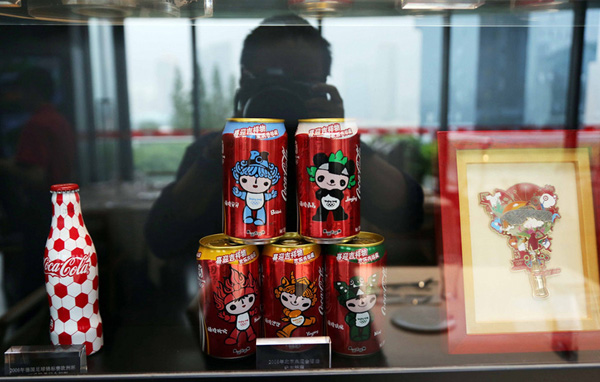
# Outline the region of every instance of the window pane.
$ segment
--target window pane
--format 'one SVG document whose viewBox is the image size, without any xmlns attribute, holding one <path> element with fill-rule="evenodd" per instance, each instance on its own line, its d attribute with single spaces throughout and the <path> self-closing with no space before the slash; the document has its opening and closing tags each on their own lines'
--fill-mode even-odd
<svg viewBox="0 0 600 382">
<path fill-rule="evenodd" d="M 572 10 L 530 14 L 497 14 L 452 16 L 449 123 L 454 128 L 512 128 L 526 125 L 540 127 L 563 126 L 565 118 L 570 46 L 572 37 Z"/>
<path fill-rule="evenodd" d="M 449 126 L 459 127 L 471 126 L 475 125 L 476 120 L 477 80 L 477 75 L 479 56 L 479 40 L 480 36 L 478 28 L 474 27 L 463 27 L 463 25 L 473 24 L 478 25 L 480 17 L 477 15 L 460 15 L 451 17 L 452 26 L 451 31 L 450 54 L 449 93 L 449 111 L 448 120 Z"/>
<path fill-rule="evenodd" d="M 527 40 L 525 78 L 525 107 L 524 124 L 528 125 L 552 127 L 563 127 L 566 116 L 567 96 L 571 46 L 572 42 L 572 33 L 573 11 L 560 11 L 534 14 L 530 16 Z"/>
<path fill-rule="evenodd" d="M 581 124 L 585 127 L 600 127 L 600 49 L 598 49 L 598 43 L 600 40 L 600 9 L 591 9 L 587 11 L 586 20 L 582 76 L 582 96 L 580 106 Z"/>
<path fill-rule="evenodd" d="M 401 173 L 409 184 L 416 185 L 427 197 L 432 194 L 432 167 L 435 145 L 427 131 L 437 129 L 440 122 L 440 108 L 442 41 L 442 17 L 438 16 L 420 17 L 352 18 L 327 19 L 323 21 L 323 35 L 331 44 L 333 63 L 329 83 L 338 88 L 344 101 L 345 117 L 356 118 L 362 134 L 362 153 L 376 152 L 389 174 Z M 434 264 L 435 258 L 432 217 L 428 215 L 417 223 L 422 228 L 417 235 L 404 234 L 400 229 L 387 228 L 386 237 L 390 262 L 409 264 Z M 369 220 L 363 213 L 363 229 L 379 231 Z M 382 216 L 376 223 L 396 221 Z M 365 211 L 372 207 L 366 202 L 361 208 Z"/>
<path fill-rule="evenodd" d="M 226 118 L 232 117 L 233 111 L 233 102 L 235 91 L 238 85 L 240 70 L 240 57 L 244 39 L 249 32 L 257 26 L 261 20 L 250 19 L 218 20 L 197 20 L 196 29 L 198 58 L 201 77 L 199 82 L 200 108 L 200 127 L 202 131 L 213 130 L 219 130 L 223 128 Z"/>
<path fill-rule="evenodd" d="M 108 24 L 99 21 L 89 23 L 90 53 L 92 85 L 92 92 L 94 116 L 94 137 L 96 161 L 97 165 L 91 178 L 96 181 L 104 181 L 117 179 L 119 174 L 118 151 L 118 108 L 116 82 L 115 56 L 112 27 Z"/>
<path fill-rule="evenodd" d="M 191 29 L 189 20 L 126 19 L 125 31 L 131 127 L 133 136 L 132 143 L 133 147 L 134 167 L 137 177 L 149 177 L 162 183 L 173 178 L 185 149 L 192 140 L 192 108 L 191 99 L 192 77 L 192 58 Z"/>
<path fill-rule="evenodd" d="M 439 125 L 439 90 L 440 68 L 441 17 L 389 17 L 385 18 L 352 18 L 326 19 L 323 23 L 323 35 L 331 44 L 333 62 L 330 83 L 338 87 L 344 101 L 345 113 L 347 117 L 358 118 L 360 128 L 386 128 L 432 126 Z"/>
</svg>

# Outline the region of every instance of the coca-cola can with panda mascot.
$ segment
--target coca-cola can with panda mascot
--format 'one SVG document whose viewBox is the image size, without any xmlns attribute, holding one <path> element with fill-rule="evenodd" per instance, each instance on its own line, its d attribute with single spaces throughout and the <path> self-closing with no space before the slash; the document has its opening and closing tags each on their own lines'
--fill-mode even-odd
<svg viewBox="0 0 600 382">
<path fill-rule="evenodd" d="M 300 120 L 295 138 L 296 148 L 297 183 L 299 226 L 299 233 L 308 241 L 324 244 L 334 244 L 348 241 L 360 233 L 360 138 L 355 120 L 337 119 L 312 119 Z"/>
<path fill-rule="evenodd" d="M 287 134 L 283 119 L 232 118 L 227 121 L 222 136 L 223 183 L 223 218 L 224 232 L 234 242 L 248 244 L 269 244 L 286 233 L 287 169 L 288 158 L 287 147 Z"/>
</svg>

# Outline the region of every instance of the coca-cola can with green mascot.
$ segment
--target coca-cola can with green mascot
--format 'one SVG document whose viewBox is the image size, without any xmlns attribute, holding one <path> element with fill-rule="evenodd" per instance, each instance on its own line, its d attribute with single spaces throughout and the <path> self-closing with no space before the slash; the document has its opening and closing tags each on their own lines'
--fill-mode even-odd
<svg viewBox="0 0 600 382">
<path fill-rule="evenodd" d="M 331 338 L 333 351 L 339 354 L 351 356 L 364 356 L 376 353 L 385 345 L 384 323 L 386 317 L 386 285 L 387 273 L 386 264 L 387 254 L 383 244 L 384 240 L 382 236 L 374 233 L 362 232 L 346 244 L 329 245 L 325 247 L 326 289 L 326 334 Z"/>
</svg>

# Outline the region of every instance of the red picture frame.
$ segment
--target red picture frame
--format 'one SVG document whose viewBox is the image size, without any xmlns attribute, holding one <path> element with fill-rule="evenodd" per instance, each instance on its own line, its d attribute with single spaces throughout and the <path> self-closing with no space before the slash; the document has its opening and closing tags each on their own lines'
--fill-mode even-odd
<svg viewBox="0 0 600 382">
<path fill-rule="evenodd" d="M 600 349 L 600 314 L 597 310 L 600 300 L 598 280 L 598 247 L 596 243 L 600 230 L 600 131 L 482 131 L 438 132 L 440 194 L 441 200 L 441 223 L 443 243 L 444 282 L 448 322 L 453 324 L 448 328 L 448 347 L 451 354 L 560 351 L 567 351 Z M 485 330 L 480 330 L 473 311 L 477 311 L 477 299 L 471 298 L 477 289 L 471 278 L 478 270 L 468 258 L 475 255 L 485 259 L 486 253 L 471 254 L 470 242 L 465 240 L 465 233 L 479 216 L 485 216 L 484 208 L 476 209 L 465 218 L 465 210 L 468 205 L 465 187 L 464 171 L 459 171 L 458 157 L 464 157 L 463 153 L 474 150 L 495 155 L 505 150 L 511 150 L 511 159 L 505 161 L 524 166 L 536 161 L 538 150 L 557 150 L 567 152 L 576 149 L 580 154 L 584 149 L 589 161 L 586 177 L 576 176 L 577 188 L 588 188 L 589 193 L 579 193 L 577 201 L 580 211 L 584 202 L 593 212 L 581 212 L 587 216 L 586 222 L 581 218 L 581 240 L 588 241 L 581 259 L 586 274 L 581 276 L 586 280 L 585 293 L 590 295 L 581 297 L 591 310 L 589 323 L 583 312 L 581 320 L 586 322 L 579 327 L 568 325 L 561 329 L 561 322 L 555 323 L 550 315 L 548 319 L 558 330 L 538 330 L 522 329 L 521 323 L 512 324 L 507 322 L 496 325 L 484 323 Z M 510 272 L 509 266 L 510 252 L 507 247 L 506 270 L 498 268 L 496 272 Z M 494 232 L 490 230 L 490 238 L 494 237 Z"/>
</svg>

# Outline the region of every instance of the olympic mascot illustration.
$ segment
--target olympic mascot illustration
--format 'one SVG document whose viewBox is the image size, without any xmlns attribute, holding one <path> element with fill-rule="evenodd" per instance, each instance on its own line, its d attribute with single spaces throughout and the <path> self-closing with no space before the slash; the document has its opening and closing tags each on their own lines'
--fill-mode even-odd
<svg viewBox="0 0 600 382">
<path fill-rule="evenodd" d="M 282 321 L 290 323 L 277 332 L 278 337 L 290 337 L 297 328 L 303 326 L 312 326 L 316 321 L 316 317 L 305 317 L 302 313 L 316 304 L 317 300 L 317 289 L 315 281 L 311 283 L 307 277 L 303 277 L 296 279 L 292 271 L 289 281 L 286 277 L 282 277 L 281 284 L 274 291 L 275 297 L 279 299 L 284 308 Z"/>
<path fill-rule="evenodd" d="M 493 192 L 483 192 L 479 194 L 480 203 L 491 220 L 490 226 L 496 233 L 507 238 L 512 253 L 511 257 L 512 271 L 523 270 L 529 272 L 534 298 L 545 298 L 550 294 L 546 286 L 546 277 L 560 273 L 560 268 L 547 269 L 548 263 L 551 259 L 552 249 L 551 245 L 553 228 L 560 218 L 557 193 L 554 186 L 550 185 L 539 186 L 531 183 L 518 183 L 506 189 L 495 188 Z"/>
<path fill-rule="evenodd" d="M 269 192 L 267 191 L 280 180 L 280 172 L 275 164 L 268 162 L 268 153 L 251 150 L 249 160 L 238 161 L 232 169 L 233 177 L 240 186 L 242 190 L 235 186 L 233 188 L 233 194 L 237 197 L 245 201 L 245 207 L 243 213 L 243 219 L 246 224 L 254 224 L 258 226 L 266 225 L 266 217 L 265 202 L 275 198 L 278 195 L 276 190 Z"/>
<path fill-rule="evenodd" d="M 216 307 L 219 310 L 218 317 L 230 323 L 235 322 L 235 328 L 225 340 L 225 344 L 230 345 L 234 345 L 238 343 L 241 333 L 245 333 L 248 341 L 252 341 L 257 338 L 252 326 L 252 317 L 258 313 L 258 308 L 254 307 L 257 299 L 257 286 L 254 279 L 251 274 L 246 276 L 231 267 L 231 273 L 229 278 L 225 279 L 225 282 L 218 281 L 217 292 L 214 293 Z"/>
<path fill-rule="evenodd" d="M 315 194 L 320 203 L 314 216 L 312 221 L 326 221 L 331 211 L 334 220 L 339 221 L 346 220 L 349 216 L 344 210 L 342 203 L 345 189 L 349 189 L 356 185 L 355 176 L 355 163 L 344 156 L 343 152 L 340 150 L 335 153 L 331 153 L 328 157 L 325 153 L 317 153 L 313 158 L 314 166 L 307 168 L 310 181 L 315 183 L 319 188 Z"/>
<path fill-rule="evenodd" d="M 346 323 L 348 324 L 350 329 L 349 336 L 352 341 L 365 341 L 369 339 L 371 334 L 371 324 L 373 321 L 373 316 L 370 310 L 375 306 L 377 298 L 377 274 L 373 274 L 369 279 L 367 285 L 362 277 L 356 275 L 350 279 L 350 285 L 342 281 L 335 282 L 335 289 L 339 292 L 338 299 L 339 303 L 348 309 L 349 311 L 345 318 Z"/>
</svg>

